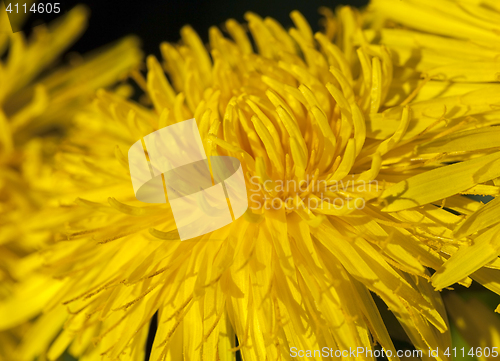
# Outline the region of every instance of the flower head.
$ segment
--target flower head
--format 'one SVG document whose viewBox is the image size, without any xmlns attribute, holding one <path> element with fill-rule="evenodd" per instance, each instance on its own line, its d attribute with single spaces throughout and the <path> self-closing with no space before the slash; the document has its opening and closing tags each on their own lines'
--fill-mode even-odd
<svg viewBox="0 0 500 361">
<path fill-rule="evenodd" d="M 380 298 L 391 310 L 417 349 L 446 349 L 450 344 L 446 311 L 438 290 L 454 283 L 469 285 L 472 279 L 497 288 L 490 266 L 497 256 L 490 248 L 499 229 L 483 215 L 490 208 L 460 194 L 497 194 L 500 156 L 491 134 L 498 121 L 491 115 L 500 99 L 500 90 L 481 83 L 473 89 L 451 86 L 453 93 L 435 94 L 426 90 L 436 80 L 420 79 L 419 67 L 408 69 L 397 62 L 399 47 L 386 44 L 369 29 L 363 29 L 363 21 L 373 24 L 374 31 L 383 31 L 376 15 L 363 15 L 345 6 L 334 15 L 324 8 L 325 32 L 315 34 L 298 11 L 290 14 L 296 26 L 287 31 L 275 20 L 246 13 L 251 40 L 244 27 L 231 19 L 224 24 L 229 37 L 211 27 L 208 50 L 191 27 L 183 27 L 181 44 L 161 44 L 163 63 L 151 56 L 147 58 L 147 77 L 134 76 L 147 95 L 142 105 L 111 92 L 99 91 L 94 110 L 80 113 L 75 126 L 61 145 L 53 173 L 42 183 L 59 191 L 33 220 L 49 219 L 43 229 L 53 234 L 53 243 L 42 251 L 44 266 L 32 268 L 47 275 L 39 285 L 47 290 L 25 307 L 42 305 L 46 313 L 35 321 L 33 331 L 51 322 L 50 346 L 23 344 L 23 355 L 40 355 L 47 346 L 49 358 L 55 359 L 67 348 L 75 356 L 142 359 L 150 319 L 158 312 L 158 326 L 150 359 L 234 359 L 234 351 L 240 350 L 244 360 L 283 359 L 295 350 L 320 350 L 326 346 L 333 354 L 358 347 L 374 351 L 374 342 L 396 354 L 373 295 Z M 190 241 L 179 241 L 169 204 L 147 206 L 136 200 L 132 189 L 125 151 L 139 139 L 157 129 L 195 117 L 207 155 L 229 155 L 240 159 L 247 180 L 250 208 L 243 217 L 223 228 Z M 22 291 L 2 308 L 16 309 Z M 464 139 L 470 140 L 466 149 L 458 148 Z M 474 263 L 472 267 L 463 267 L 463 258 Z M 364 353 L 357 359 L 373 359 Z M 22 288 L 29 293 L 29 281 Z M 474 247 L 474 257 L 467 254 Z"/>
<path fill-rule="evenodd" d="M 35 252 L 52 237 L 41 225 L 45 222 L 32 218 L 37 211 L 44 207 L 51 191 L 45 192 L 41 183 L 44 176 L 50 170 L 57 144 L 71 125 L 75 114 L 90 106 L 93 94 L 98 88 L 111 86 L 139 64 L 141 57 L 136 38 L 129 37 L 98 53 L 81 56 L 74 54 L 71 65 L 53 69 L 54 63 L 67 48 L 80 36 L 86 26 L 88 11 L 80 6 L 73 9 L 64 16 L 48 26 L 41 25 L 34 28 L 31 38 L 27 40 L 23 33 L 12 33 L 3 2 L 0 7 L 0 120 L 0 300 L 6 300 L 18 291 L 16 281 L 21 279 L 35 287 L 44 278 L 33 273 L 27 281 L 24 275 L 40 265 L 33 259 L 38 258 Z M 0 333 L 1 343 L 0 360 L 17 360 L 16 352 L 11 344 L 16 344 L 26 331 L 27 325 L 21 325 L 9 333 Z M 32 317 L 39 312 L 43 304 L 37 304 L 34 309 L 26 308 L 16 309 L 14 319 L 7 320 L 2 312 L 2 329 L 8 328 Z"/>
</svg>

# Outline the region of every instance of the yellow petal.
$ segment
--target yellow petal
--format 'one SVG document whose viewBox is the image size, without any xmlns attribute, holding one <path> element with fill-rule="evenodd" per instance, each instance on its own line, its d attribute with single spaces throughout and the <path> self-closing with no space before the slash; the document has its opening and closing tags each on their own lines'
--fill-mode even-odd
<svg viewBox="0 0 500 361">
<path fill-rule="evenodd" d="M 454 230 L 454 234 L 456 238 L 461 238 L 474 233 L 492 225 L 500 221 L 498 217 L 500 213 L 500 197 L 498 197 L 483 206 L 475 212 L 467 217 L 465 221 L 458 227 Z"/>
<path fill-rule="evenodd" d="M 500 253 L 500 225 L 497 225 L 475 238 L 473 245 L 464 245 L 439 269 L 435 273 L 432 278 L 433 285 L 437 289 L 442 289 L 470 275 L 486 264 L 496 259 Z"/>
<path fill-rule="evenodd" d="M 434 202 L 470 188 L 479 183 L 485 182 L 494 178 L 500 176 L 500 151 L 492 154 L 463 162 L 446 166 L 422 173 L 400 182 L 388 188 L 382 193 L 381 198 L 385 205 L 382 210 L 386 212 L 393 212 L 414 207 Z"/>
</svg>

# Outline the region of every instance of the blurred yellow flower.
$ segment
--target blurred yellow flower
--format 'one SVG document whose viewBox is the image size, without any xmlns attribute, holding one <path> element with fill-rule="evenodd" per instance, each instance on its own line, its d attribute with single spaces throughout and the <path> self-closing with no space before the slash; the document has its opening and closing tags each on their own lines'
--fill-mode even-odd
<svg viewBox="0 0 500 361">
<path fill-rule="evenodd" d="M 142 58 L 137 39 L 131 37 L 120 41 L 97 54 L 73 58 L 73 64 L 52 71 L 52 65 L 71 44 L 80 36 L 86 26 L 88 15 L 87 9 L 81 6 L 75 8 L 49 26 L 40 25 L 34 29 L 30 39 L 26 40 L 22 33 L 12 33 L 3 2 L 0 6 L 0 79 L 0 293 L 0 299 L 7 299 L 16 287 L 14 283 L 31 270 L 23 266 L 25 260 L 39 256 L 33 254 L 51 237 L 49 231 L 24 222 L 45 205 L 49 193 L 36 191 L 39 180 L 49 168 L 57 142 L 72 123 L 75 114 L 89 106 L 96 89 L 107 87 L 124 78 L 131 69 L 138 66 Z M 0 333 L 0 360 L 17 360 L 12 346 L 25 331 L 26 326 L 19 326 L 12 333 Z M 35 274 L 34 279 L 40 278 Z"/>
<path fill-rule="evenodd" d="M 162 64 L 153 55 L 147 58 L 147 78 L 134 71 L 133 76 L 146 95 L 142 105 L 111 92 L 99 91 L 93 110 L 79 112 L 74 128 L 70 128 L 50 171 L 42 176 L 38 190 L 53 193 L 39 213 L 29 218 L 25 226 L 52 234 L 52 241 L 40 255 L 21 260 L 22 280 L 11 297 L 0 304 L 0 328 L 9 329 L 43 311 L 24 337 L 18 352 L 22 360 L 43 354 L 55 360 L 66 350 L 80 359 L 143 359 L 149 321 L 158 312 L 158 325 L 150 360 L 233 360 L 238 349 L 244 360 L 291 359 L 293 350 L 328 350 L 334 354 L 360 347 L 375 353 L 382 347 L 397 361 L 396 351 L 374 299 L 376 294 L 391 310 L 417 349 L 445 349 L 452 345 L 445 306 L 438 291 L 457 282 L 468 287 L 473 279 L 498 293 L 498 236 L 497 199 L 485 206 L 461 194 L 498 195 L 500 171 L 498 135 L 500 88 L 479 76 L 473 84 L 457 82 L 453 77 L 434 77 L 425 46 L 439 59 L 450 59 L 449 49 L 466 52 L 452 40 L 397 27 L 387 9 L 397 11 L 396 2 L 377 0 L 367 14 L 347 7 L 339 8 L 336 15 L 323 8 L 325 32 L 315 34 L 299 12 L 290 13 L 296 26 L 287 31 L 273 19 L 245 14 L 252 40 L 247 35 L 246 27 L 230 19 L 224 24 L 230 39 L 213 26 L 209 33 L 209 51 L 189 25 L 181 30 L 181 44 L 161 44 Z M 135 199 L 124 154 L 137 140 L 158 129 L 195 117 L 207 155 L 230 155 L 242 161 L 252 206 L 243 217 L 223 228 L 191 241 L 179 242 L 169 205 L 146 206 Z M 356 357 L 344 356 L 346 360 L 373 360 L 368 351 Z M 442 351 L 435 359 L 448 360 Z"/>
<path fill-rule="evenodd" d="M 466 301 L 454 293 L 448 293 L 444 299 L 447 310 L 453 323 L 469 346 L 475 350 L 480 350 L 478 359 L 493 360 L 498 358 L 491 352 L 495 346 L 500 344 L 500 320 L 497 315 L 476 297 Z M 454 355 L 457 358 L 463 358 L 469 353 L 463 351 L 459 348 Z"/>
</svg>

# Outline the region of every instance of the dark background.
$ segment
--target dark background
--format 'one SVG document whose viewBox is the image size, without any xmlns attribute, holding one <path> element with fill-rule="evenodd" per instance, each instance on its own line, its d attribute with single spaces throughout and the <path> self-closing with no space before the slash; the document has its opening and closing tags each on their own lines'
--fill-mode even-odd
<svg viewBox="0 0 500 361">
<path fill-rule="evenodd" d="M 141 0 L 137 1 L 123 0 L 83 0 L 79 1 L 69 0 L 38 1 L 44 3 L 60 2 L 61 13 L 65 13 L 77 4 L 82 3 L 87 5 L 91 12 L 88 29 L 80 39 L 70 50 L 84 53 L 118 39 L 129 34 L 137 34 L 142 40 L 143 48 L 146 54 L 153 53 L 159 55 L 158 45 L 163 41 L 175 42 L 179 40 L 179 30 L 184 24 L 189 24 L 197 31 L 204 41 L 208 41 L 208 30 L 210 26 L 223 24 L 228 18 L 233 18 L 240 22 L 244 21 L 243 15 L 247 11 L 252 11 L 263 17 L 270 16 L 276 19 L 286 28 L 293 25 L 288 14 L 293 10 L 299 10 L 308 20 L 314 32 L 320 29 L 318 23 L 320 18 L 318 7 L 324 6 L 334 9 L 339 5 L 363 6 L 367 4 L 369 0 L 280 0 L 212 0 L 208 1 L 196 0 Z M 24 28 L 27 31 L 41 21 L 48 22 L 59 15 L 37 14 L 31 14 Z"/>
</svg>

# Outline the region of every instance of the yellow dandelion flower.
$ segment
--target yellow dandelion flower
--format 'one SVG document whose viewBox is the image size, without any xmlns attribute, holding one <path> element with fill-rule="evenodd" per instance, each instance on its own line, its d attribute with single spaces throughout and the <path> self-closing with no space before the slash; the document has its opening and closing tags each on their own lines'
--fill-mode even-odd
<svg viewBox="0 0 500 361">
<path fill-rule="evenodd" d="M 52 65 L 60 56 L 81 34 L 85 28 L 88 16 L 87 9 L 80 6 L 75 8 L 49 26 L 41 25 L 33 29 L 32 37 L 27 41 L 22 33 L 12 33 L 4 3 L 0 3 L 0 10 L 0 95 L 0 299 L 8 298 L 15 288 L 15 281 L 22 278 L 27 269 L 22 267 L 23 261 L 51 237 L 47 230 L 22 227 L 24 220 L 44 205 L 47 194 L 36 191 L 39 178 L 47 171 L 46 167 L 55 150 L 55 143 L 65 128 L 69 127 L 75 114 L 91 104 L 92 96 L 96 89 L 112 85 L 141 61 L 141 55 L 135 38 L 127 38 L 97 54 L 73 58 L 72 65 L 52 70 Z M 27 330 L 23 324 L 8 334 L 0 332 L 0 360 L 17 360 L 11 344 Z"/>
<path fill-rule="evenodd" d="M 86 26 L 88 12 L 86 8 L 78 6 L 49 26 L 40 25 L 33 29 L 33 37 L 27 42 L 23 33 L 12 33 L 4 7 L 0 13 L 0 54 L 7 54 L 0 64 L 0 212 L 2 219 L 0 224 L 4 225 L 24 218 L 26 213 L 40 205 L 40 199 L 25 190 L 29 183 L 36 187 L 37 179 L 42 171 L 39 166 L 40 159 L 50 155 L 50 147 L 55 134 L 61 133 L 64 127 L 69 127 L 75 114 L 89 105 L 96 90 L 113 84 L 140 63 L 141 55 L 135 38 L 127 38 L 97 54 L 81 57 L 74 57 L 72 65 L 47 72 L 60 55 L 80 36 Z M 12 229 L 4 230 L 0 238 L 0 244 L 4 244 L 20 236 L 19 230 Z"/>
<path fill-rule="evenodd" d="M 26 228 L 50 232 L 53 238 L 40 255 L 23 260 L 24 275 L 13 296 L 0 304 L 0 329 L 8 329 L 41 313 L 19 345 L 20 360 L 42 355 L 55 360 L 66 350 L 80 359 L 142 359 L 150 320 L 157 312 L 158 324 L 150 360 L 233 360 L 239 350 L 244 360 L 285 359 L 338 355 L 346 360 L 374 360 L 381 347 L 392 361 L 399 359 L 378 307 L 380 298 L 394 315 L 417 350 L 445 350 L 451 343 L 446 310 L 438 290 L 456 282 L 468 286 L 475 280 L 496 291 L 496 247 L 498 227 L 492 216 L 493 201 L 485 206 L 461 194 L 499 194 L 500 156 L 495 138 L 495 108 L 500 100 L 500 89 L 480 83 L 473 89 L 452 86 L 454 93 L 436 95 L 426 91 L 430 76 L 419 81 L 418 55 L 408 58 L 410 70 L 396 62 L 398 46 L 385 45 L 361 27 L 364 21 L 379 32 L 382 24 L 376 14 L 362 15 L 347 6 L 339 9 L 336 16 L 324 8 L 325 32 L 315 34 L 299 12 L 290 13 L 295 26 L 287 31 L 273 19 L 246 13 L 251 40 L 244 26 L 231 19 L 225 23 L 226 36 L 216 27 L 211 28 L 208 50 L 190 26 L 182 28 L 180 44 L 161 44 L 162 64 L 153 56 L 147 57 L 147 76 L 134 75 L 151 105 L 139 104 L 107 91 L 99 91 L 93 111 L 82 112 L 60 148 L 52 174 L 44 176 L 40 187 L 58 188 L 41 212 L 26 220 Z M 228 155 L 239 159 L 244 169 L 250 207 L 245 215 L 223 228 L 191 240 L 180 242 L 169 204 L 145 205 L 135 198 L 125 154 L 131 145 L 155 130 L 195 117 L 207 156 Z M 442 351 L 431 358 L 449 360 Z M 419 48 L 411 43 L 410 54 L 418 54 Z"/>
</svg>

